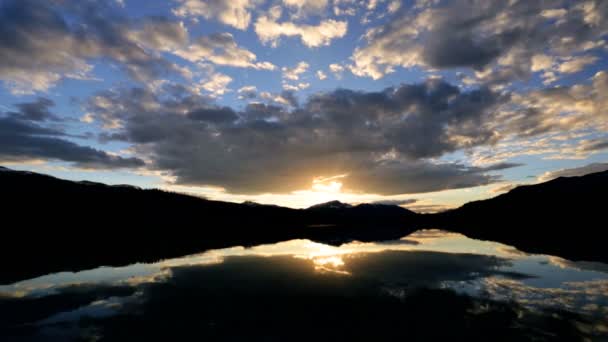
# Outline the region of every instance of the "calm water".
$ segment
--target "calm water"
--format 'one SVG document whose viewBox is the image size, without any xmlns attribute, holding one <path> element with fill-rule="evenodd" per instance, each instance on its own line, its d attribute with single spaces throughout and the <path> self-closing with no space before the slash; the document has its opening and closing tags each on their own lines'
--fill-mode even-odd
<svg viewBox="0 0 608 342">
<path fill-rule="evenodd" d="M 372 243 L 355 242 L 336 247 L 303 240 L 295 240 L 250 248 L 234 247 L 148 264 L 135 264 L 124 267 L 103 267 L 76 273 L 57 273 L 0 287 L 0 340 L 150 340 L 184 339 L 211 340 L 320 340 L 366 339 L 387 340 L 400 339 L 421 340 L 454 338 L 508 340 L 532 339 L 549 340 L 603 339 L 608 336 L 608 264 L 587 262 L 572 262 L 558 257 L 526 254 L 506 245 L 469 239 L 461 235 L 435 230 L 424 230 L 395 241 Z"/>
</svg>

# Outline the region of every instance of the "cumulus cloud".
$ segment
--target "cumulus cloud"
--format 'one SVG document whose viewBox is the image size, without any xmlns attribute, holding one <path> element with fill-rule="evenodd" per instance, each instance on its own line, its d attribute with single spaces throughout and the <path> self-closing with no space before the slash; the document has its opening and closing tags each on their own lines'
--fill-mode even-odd
<svg viewBox="0 0 608 342">
<path fill-rule="evenodd" d="M 172 11 L 176 16 L 196 18 L 201 17 L 208 20 L 217 20 L 222 23 L 243 30 L 247 28 L 251 20 L 251 11 L 254 9 L 257 2 L 256 0 L 176 0 L 179 5 Z"/>
<path fill-rule="evenodd" d="M 378 79 L 400 67 L 422 67 L 430 69 L 468 67 L 479 72 L 478 76 L 486 81 L 504 82 L 511 79 L 528 77 L 533 57 L 544 53 L 561 58 L 576 55 L 602 45 L 604 35 L 608 27 L 608 4 L 604 1 L 583 1 L 573 5 L 566 11 L 562 8 L 568 3 L 564 0 L 540 1 L 474 1 L 456 0 L 448 2 L 425 4 L 422 10 L 418 7 L 395 16 L 385 24 L 368 30 L 364 36 L 367 43 L 356 49 L 352 56 L 351 70 L 357 75 Z M 577 70 L 595 61 L 591 57 L 586 56 L 570 62 L 566 61 L 561 72 Z"/>
<path fill-rule="evenodd" d="M 605 114 L 605 109 L 608 104 L 608 73 L 603 71 L 596 73 L 589 84 L 579 84 L 571 86 L 555 87 L 537 90 L 522 94 L 514 94 L 513 101 L 518 110 L 511 112 L 510 125 L 506 128 L 521 135 L 533 135 L 553 131 L 569 132 L 594 127 L 599 130 L 608 128 L 608 119 Z"/>
<path fill-rule="evenodd" d="M 0 77 L 13 93 L 28 93 L 47 90 L 64 78 L 88 79 L 93 68 L 89 61 L 96 58 L 107 58 L 123 68 L 134 79 L 140 81 L 149 81 L 169 72 L 177 72 L 177 67 L 148 48 L 164 48 L 183 41 L 185 32 L 180 23 L 169 23 L 165 20 L 154 18 L 142 19 L 138 21 L 129 20 L 116 13 L 113 7 L 101 2 L 42 2 L 30 0 L 10 1 L 0 3 L 0 36 L 12 38 L 0 40 Z"/>
<path fill-rule="evenodd" d="M 312 48 L 330 45 L 331 41 L 335 39 L 344 37 L 347 32 L 348 25 L 346 21 L 339 21 L 332 19 L 321 20 L 318 25 L 300 24 L 288 21 L 284 22 L 277 22 L 281 15 L 280 9 L 260 16 L 254 25 L 256 33 L 262 43 L 274 46 L 278 46 L 280 37 L 285 36 L 290 37 L 299 36 L 303 44 Z"/>
<path fill-rule="evenodd" d="M 173 22 L 161 17 L 156 17 L 152 18 L 147 18 L 139 23 L 135 23 L 131 29 L 126 33 L 131 39 L 146 47 L 162 51 L 169 51 L 180 48 L 188 42 L 189 38 L 189 33 L 185 26 L 182 22 Z"/>
<path fill-rule="evenodd" d="M 209 92 L 214 96 L 219 96 L 224 94 L 229 91 L 228 84 L 232 82 L 233 79 L 229 76 L 218 72 L 214 72 L 209 75 L 208 79 L 204 80 L 201 84 L 201 88 Z"/>
<path fill-rule="evenodd" d="M 250 51 L 239 46 L 234 39 L 233 35 L 229 33 L 217 33 L 211 35 L 198 37 L 193 43 L 182 49 L 176 50 L 175 54 L 192 62 L 201 62 L 208 61 L 215 64 L 228 66 L 269 70 L 273 70 L 276 68 L 272 63 L 266 62 L 256 62 L 257 56 Z"/>
<path fill-rule="evenodd" d="M 304 17 L 311 14 L 322 14 L 326 9 L 328 5 L 329 0 L 283 0 L 283 4 L 288 7 L 297 10 L 293 17 L 297 18 Z"/>
<path fill-rule="evenodd" d="M 283 78 L 290 80 L 295 81 L 299 80 L 300 75 L 306 72 L 310 66 L 307 62 L 301 61 L 296 66 L 292 68 L 284 67 L 282 68 L 283 74 Z"/>
<path fill-rule="evenodd" d="M 254 53 L 238 45 L 231 33 L 217 33 L 192 39 L 184 23 L 161 17 L 126 18 L 116 7 L 104 2 L 56 1 L 42 3 L 34 0 L 15 1 L 11 0 L 0 3 L 0 34 L 11 39 L 0 40 L 0 79 L 15 95 L 47 91 L 64 78 L 83 79 L 92 79 L 93 61 L 104 58 L 118 66 L 134 80 L 151 86 L 170 75 L 177 75 L 190 80 L 195 75 L 188 67 L 179 65 L 169 60 L 164 54 L 175 54 L 193 63 L 208 62 L 218 65 L 266 70 L 274 70 L 275 66 L 270 62 L 258 61 Z M 205 2 L 206 6 L 213 6 L 214 2 Z"/>
<path fill-rule="evenodd" d="M 551 87 L 523 92 L 514 92 L 496 113 L 489 125 L 502 139 L 490 148 L 481 146 L 472 152 L 477 163 L 494 163 L 520 155 L 536 155 L 548 159 L 583 159 L 592 154 L 601 152 L 607 148 L 608 119 L 605 109 L 608 104 L 608 74 L 602 71 L 597 73 L 588 81 L 568 86 Z"/>
<path fill-rule="evenodd" d="M 132 168 L 144 166 L 144 162 L 137 158 L 125 158 L 86 146 L 79 145 L 69 140 L 69 136 L 61 129 L 48 126 L 48 122 L 59 118 L 49 110 L 54 104 L 51 100 L 40 98 L 33 102 L 17 104 L 18 111 L 0 113 L 0 161 L 7 162 L 34 160 L 49 160 L 69 162 L 78 167 L 100 169 Z"/>
<path fill-rule="evenodd" d="M 333 63 L 329 65 L 329 70 L 333 73 L 336 78 L 341 78 L 344 71 L 345 70 L 344 66 L 341 65 L 336 63 Z"/>
<path fill-rule="evenodd" d="M 253 86 L 245 86 L 238 89 L 239 99 L 243 100 L 248 99 L 253 99 L 257 97 L 257 87 Z"/>
<path fill-rule="evenodd" d="M 138 88 L 98 94 L 86 110 L 100 120 L 119 120 L 121 128 L 108 132 L 108 138 L 130 142 L 153 163 L 153 167 L 171 172 L 179 184 L 220 186 L 230 192 L 253 194 L 269 192 L 282 193 L 309 188 L 314 178 L 343 175 L 343 189 L 382 194 L 397 194 L 434 191 L 489 184 L 500 180 L 494 172 L 517 164 L 504 164 L 482 167 L 433 161 L 429 158 L 477 144 L 491 143 L 494 134 L 485 130 L 479 119 L 495 105 L 502 101 L 500 96 L 489 91 L 462 92 L 457 88 L 437 79 L 422 84 L 406 85 L 371 93 L 341 90 L 314 95 L 301 105 L 290 103 L 292 109 L 282 106 L 251 104 L 240 111 L 218 106 L 184 87 L 161 96 L 147 90 Z M 259 97 L 273 99 L 279 96 L 261 92 Z M 280 95 L 287 103 L 291 94 L 287 92 Z"/>
</svg>

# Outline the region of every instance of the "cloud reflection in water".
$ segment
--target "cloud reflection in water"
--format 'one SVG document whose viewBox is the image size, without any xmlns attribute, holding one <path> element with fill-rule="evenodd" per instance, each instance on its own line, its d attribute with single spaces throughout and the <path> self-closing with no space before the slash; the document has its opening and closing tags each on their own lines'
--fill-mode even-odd
<svg viewBox="0 0 608 342">
<path fill-rule="evenodd" d="M 127 339 L 135 332 L 143 339 L 172 340 L 193 337 L 210 340 L 225 339 L 295 340 L 320 339 L 403 339 L 418 340 L 460 338 L 472 340 L 511 339 L 554 336 L 568 340 L 605 333 L 606 325 L 601 316 L 608 306 L 606 295 L 608 275 L 570 262 L 550 263 L 551 257 L 521 254 L 509 246 L 467 239 L 461 235 L 424 230 L 401 240 L 385 243 L 350 243 L 337 248 L 301 239 L 251 248 L 234 247 L 147 265 L 138 264 L 122 268 L 107 268 L 70 274 L 52 275 L 0 288 L 6 298 L 0 298 L 0 315 L 6 315 L 12 307 L 23 312 L 0 326 L 0 336 L 26 336 L 38 339 L 59 338 L 69 332 L 82 337 L 94 330 L 96 338 L 109 341 Z M 33 322 L 39 325 L 26 328 L 20 324 Z M 568 315 L 554 313 L 570 311 Z M 64 328 L 72 322 L 72 329 Z"/>
</svg>

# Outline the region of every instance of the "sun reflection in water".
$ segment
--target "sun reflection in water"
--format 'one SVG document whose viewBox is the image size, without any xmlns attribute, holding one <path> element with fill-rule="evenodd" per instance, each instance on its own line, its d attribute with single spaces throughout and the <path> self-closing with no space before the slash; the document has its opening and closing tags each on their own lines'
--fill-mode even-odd
<svg viewBox="0 0 608 342">
<path fill-rule="evenodd" d="M 323 272 L 330 272 L 347 275 L 351 274 L 344 270 L 345 263 L 343 259 L 344 255 L 354 252 L 347 248 L 340 248 L 317 243 L 312 242 L 308 242 L 305 247 L 307 253 L 295 256 L 301 258 L 311 260 L 313 263 L 316 271 Z"/>
</svg>

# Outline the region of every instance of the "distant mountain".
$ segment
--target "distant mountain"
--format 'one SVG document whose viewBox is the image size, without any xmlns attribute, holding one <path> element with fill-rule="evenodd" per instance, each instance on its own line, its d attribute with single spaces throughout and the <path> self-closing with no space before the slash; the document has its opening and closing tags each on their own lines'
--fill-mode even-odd
<svg viewBox="0 0 608 342">
<path fill-rule="evenodd" d="M 608 233 L 608 216 L 606 212 L 606 199 L 608 195 L 608 171 L 577 177 L 562 177 L 540 184 L 520 186 L 506 193 L 491 199 L 467 203 L 460 208 L 433 215 L 425 216 L 425 226 L 435 226 L 459 232 L 473 238 L 491 240 L 507 243 L 525 251 L 557 255 L 572 259 L 595 260 L 608 262 L 608 245 L 605 237 Z"/>
<path fill-rule="evenodd" d="M 352 240 L 369 240 L 400 237 L 413 231 L 413 213 L 397 207 L 399 212 L 410 215 L 387 215 L 392 210 L 381 206 L 374 210 L 365 210 L 365 206 L 342 205 L 338 208 L 322 207 L 300 210 L 248 202 L 242 204 L 207 200 L 202 198 L 158 190 L 121 185 L 112 186 L 88 181 L 74 182 L 36 173 L 0 168 L 0 184 L 2 203 L 3 241 L 13 248 L 0 248 L 0 283 L 60 270 L 75 270 L 104 265 L 118 265 L 139 261 L 150 261 L 204 251 L 206 249 L 240 245 L 248 246 L 297 238 L 306 238 L 329 243 L 340 243 Z"/>
<path fill-rule="evenodd" d="M 338 201 L 329 201 L 331 202 L 322 203 L 314 205 L 308 208 L 308 210 L 315 210 L 334 209 L 345 209 L 352 208 L 352 205 Z"/>
<path fill-rule="evenodd" d="M 299 210 L 250 202 L 240 204 L 210 200 L 171 192 L 122 185 L 114 186 L 85 181 L 73 182 L 31 172 L 15 171 L 0 166 L 0 181 L 4 247 L 0 249 L 0 284 L 56 271 L 85 269 L 103 265 L 121 265 L 138 261 L 146 262 L 204 251 L 208 249 L 239 245 L 247 246 L 300 238 L 335 244 L 354 240 L 367 241 L 397 239 L 421 228 L 438 228 L 459 232 L 473 238 L 492 240 L 509 244 L 525 251 L 557 255 L 572 259 L 608 262 L 608 250 L 605 241 L 608 225 L 604 202 L 608 188 L 608 171 L 580 177 L 560 178 L 545 183 L 518 187 L 507 193 L 488 200 L 472 202 L 457 209 L 437 214 L 417 214 L 400 206 L 381 204 L 366 204 L 352 205 L 334 201 Z"/>
</svg>

